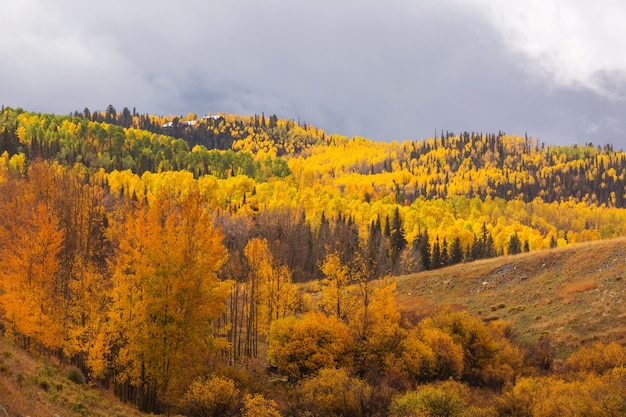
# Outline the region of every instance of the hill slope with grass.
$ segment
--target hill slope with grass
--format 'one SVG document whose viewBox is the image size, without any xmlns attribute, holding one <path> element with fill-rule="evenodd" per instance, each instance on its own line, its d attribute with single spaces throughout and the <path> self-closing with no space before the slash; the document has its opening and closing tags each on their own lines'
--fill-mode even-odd
<svg viewBox="0 0 626 417">
<path fill-rule="evenodd" d="M 4 338 L 0 336 L 0 417 L 27 416 L 35 417 L 74 416 L 117 417 L 121 416 L 138 417 L 142 415 L 136 409 L 117 400 L 114 395 L 105 391 L 84 385 L 84 376 L 74 367 L 63 367 L 58 364 L 39 358 L 15 346 Z"/>
<path fill-rule="evenodd" d="M 546 337 L 550 340 L 558 357 L 564 357 L 579 345 L 594 341 L 626 343 L 626 305 L 624 301 L 626 294 L 626 238 L 613 239 L 579 244 L 563 248 L 553 249 L 461 264 L 442 269 L 398 277 L 399 303 L 407 313 L 419 316 L 427 314 L 439 305 L 446 304 L 465 309 L 488 320 L 501 318 L 512 323 L 519 343 L 532 343 Z"/>
</svg>

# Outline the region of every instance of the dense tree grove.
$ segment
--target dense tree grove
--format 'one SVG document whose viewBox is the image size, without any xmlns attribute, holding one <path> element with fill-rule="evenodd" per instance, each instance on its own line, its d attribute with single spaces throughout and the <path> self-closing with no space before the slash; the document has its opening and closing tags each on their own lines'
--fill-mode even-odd
<svg viewBox="0 0 626 417">
<path fill-rule="evenodd" d="M 560 408 L 574 415 L 622 415 L 626 412 L 625 353 L 623 346 L 598 344 L 573 354 L 558 371 L 551 368 L 549 347 L 539 361 L 539 347 L 517 346 L 510 326 L 500 321 L 485 322 L 462 311 L 444 307 L 423 317 L 405 317 L 396 302 L 394 275 L 625 234 L 625 153 L 606 147 L 547 147 L 527 138 L 503 135 L 449 134 L 425 141 L 385 144 L 327 134 L 313 127 L 269 116 L 155 117 L 108 106 L 104 112 L 86 110 L 67 116 L 36 114 L 4 107 L 0 113 L 0 332 L 31 351 L 55 357 L 82 370 L 90 383 L 111 387 L 118 396 L 147 412 L 204 415 L 282 416 L 555 415 Z"/>
</svg>

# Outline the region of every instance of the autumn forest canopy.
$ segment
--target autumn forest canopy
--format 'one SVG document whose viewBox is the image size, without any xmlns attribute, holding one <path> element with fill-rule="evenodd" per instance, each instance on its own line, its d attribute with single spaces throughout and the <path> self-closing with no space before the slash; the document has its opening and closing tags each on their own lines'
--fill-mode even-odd
<svg viewBox="0 0 626 417">
<path fill-rule="evenodd" d="M 330 134 L 304 123 L 264 115 L 156 116 L 108 106 L 105 111 L 79 110 L 67 116 L 35 113 L 3 106 L 0 115 L 0 333 L 38 354 L 55 356 L 79 368 L 91 383 L 112 389 L 118 397 L 147 412 L 204 415 L 284 416 L 453 415 L 457 409 L 472 415 L 554 415 L 550 411 L 569 407 L 575 415 L 619 415 L 626 410 L 625 349 L 617 344 L 597 345 L 564 359 L 560 373 L 553 372 L 549 345 L 520 346 L 513 341 L 510 325 L 501 321 L 485 322 L 464 312 L 444 307 L 426 317 L 408 317 L 396 302 L 394 276 L 474 261 L 626 235 L 626 153 L 611 146 L 551 146 L 529 137 L 502 133 L 448 132 L 427 140 L 385 143 Z M 555 404 L 575 393 L 581 401 Z M 599 409 L 592 409 L 584 395 L 594 396 Z M 434 409 L 449 406 L 449 415 Z"/>
</svg>

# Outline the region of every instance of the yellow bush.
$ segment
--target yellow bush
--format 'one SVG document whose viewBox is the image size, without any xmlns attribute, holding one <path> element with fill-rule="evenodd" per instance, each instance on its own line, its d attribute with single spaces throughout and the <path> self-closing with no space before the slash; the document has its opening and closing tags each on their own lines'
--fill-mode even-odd
<svg viewBox="0 0 626 417">
<path fill-rule="evenodd" d="M 464 355 L 462 346 L 456 343 L 450 335 L 437 328 L 428 328 L 424 329 L 413 329 L 401 343 L 401 359 L 398 364 L 398 370 L 413 379 L 419 381 L 426 381 L 434 379 L 445 380 L 449 378 L 459 379 L 462 375 L 464 364 Z"/>
<path fill-rule="evenodd" d="M 406 393 L 394 399 L 389 409 L 389 415 L 392 417 L 412 417 L 416 416 L 431 417 L 443 417 L 468 416 L 469 394 L 469 389 L 460 382 L 452 381 L 447 381 L 439 384 L 430 384 L 421 386 L 417 389 Z"/>
<path fill-rule="evenodd" d="M 624 377 L 624 372 L 601 376 L 587 374 L 576 380 L 568 381 L 554 377 L 532 378 L 522 378 L 496 401 L 496 407 L 500 416 L 523 417 L 557 417 L 566 415 L 571 416 L 615 417 L 626 415 L 626 383 Z"/>
<path fill-rule="evenodd" d="M 487 324 L 465 311 L 455 312 L 444 310 L 434 316 L 426 319 L 420 323 L 420 327 L 424 333 L 435 330 L 449 335 L 454 343 L 462 348 L 463 354 L 463 365 L 461 378 L 473 385 L 497 388 L 512 380 L 515 373 L 522 365 L 522 354 L 505 336 L 507 333 L 505 325 L 498 323 L 492 326 Z M 452 364 L 458 359 L 458 355 L 445 354 L 445 349 L 441 349 L 441 361 L 447 361 Z M 445 343 L 443 338 L 437 337 L 438 343 Z M 452 370 L 458 373 L 458 368 Z M 447 340 L 445 344 L 451 346 Z"/>
<path fill-rule="evenodd" d="M 239 402 L 239 391 L 232 380 L 217 376 L 213 376 L 208 379 L 196 379 L 190 386 L 180 403 L 180 411 L 188 417 L 205 417 L 232 416 L 237 414 Z"/>
<path fill-rule="evenodd" d="M 277 405 L 275 401 L 266 399 L 260 394 L 253 395 L 247 394 L 244 398 L 244 403 L 242 411 L 242 417 L 281 417 L 280 413 L 277 409 Z"/>
<path fill-rule="evenodd" d="M 626 367 L 626 349 L 617 343 L 613 342 L 606 345 L 598 342 L 588 347 L 582 347 L 576 352 L 571 355 L 566 362 L 566 366 L 573 371 L 591 372 L 601 374 L 609 370 L 619 367 Z"/>
<path fill-rule="evenodd" d="M 350 361 L 347 353 L 353 342 L 348 329 L 346 325 L 336 317 L 328 317 L 321 313 L 313 312 L 305 314 L 302 318 L 291 317 L 276 320 L 271 324 L 268 342 L 268 359 L 281 372 L 293 379 L 297 379 L 315 372 L 322 368 L 340 366 L 350 366 Z"/>
<path fill-rule="evenodd" d="M 455 343 L 454 339 L 449 335 L 438 329 L 423 329 L 421 333 L 424 341 L 433 353 L 433 361 L 430 367 L 429 373 L 433 378 L 443 380 L 450 378 L 458 379 L 462 377 L 464 369 L 464 356 L 463 347 L 459 344 Z"/>
<path fill-rule="evenodd" d="M 367 383 L 357 378 L 350 376 L 346 370 L 342 369 L 321 369 L 318 375 L 303 382 L 300 388 L 300 409 L 306 411 L 310 417 L 337 417 L 346 416 L 357 417 L 367 415 L 371 397 L 371 388 Z"/>
</svg>

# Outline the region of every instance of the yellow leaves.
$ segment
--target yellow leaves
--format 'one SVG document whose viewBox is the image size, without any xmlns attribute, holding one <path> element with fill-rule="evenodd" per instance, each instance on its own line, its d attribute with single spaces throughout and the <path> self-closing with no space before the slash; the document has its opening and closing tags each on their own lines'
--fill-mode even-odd
<svg viewBox="0 0 626 417">
<path fill-rule="evenodd" d="M 89 344 L 88 350 L 89 354 L 87 357 L 86 364 L 90 371 L 90 376 L 95 379 L 104 378 L 110 368 L 110 364 L 107 358 L 110 356 L 111 348 L 111 344 L 107 337 L 107 334 L 101 331 L 95 334 L 92 339 L 88 342 Z"/>
<path fill-rule="evenodd" d="M 456 345 L 462 348 L 463 356 L 462 378 L 472 384 L 498 387 L 511 380 L 521 365 L 521 352 L 504 337 L 499 327 L 490 328 L 480 320 L 466 312 L 452 312 L 448 310 L 444 310 L 436 315 L 423 321 L 420 325 L 421 331 L 440 331 L 450 336 Z M 442 338 L 431 338 L 431 340 L 445 343 Z M 454 357 L 448 356 L 447 362 L 453 364 Z M 443 349 L 443 355 L 449 355 L 450 349 Z"/>
<path fill-rule="evenodd" d="M 321 283 L 322 300 L 321 305 L 322 309 L 328 313 L 340 319 L 345 319 L 348 314 L 349 293 L 348 267 L 342 264 L 338 254 L 336 253 L 330 253 L 327 257 L 321 269 L 325 276 Z"/>
<path fill-rule="evenodd" d="M 274 258 L 270 251 L 266 240 L 255 238 L 249 241 L 243 249 L 252 275 L 250 284 L 256 286 L 256 292 L 252 292 L 258 297 L 255 301 L 259 306 L 259 314 L 261 319 L 260 334 L 265 335 L 272 321 L 277 319 L 286 317 L 294 312 L 297 299 L 297 291 L 292 281 L 291 273 L 287 267 L 278 263 Z"/>
<path fill-rule="evenodd" d="M 564 380 L 554 376 L 535 378 L 520 378 L 512 388 L 508 389 L 496 403 L 496 408 L 500 415 L 525 415 L 535 417 L 556 417 L 565 415 L 582 416 L 615 417 L 622 416 L 624 412 L 624 406 L 623 399 L 626 394 L 623 375 L 615 374 L 609 374 L 601 377 L 591 374 L 584 374 L 580 379 L 572 380 Z"/>
<path fill-rule="evenodd" d="M 31 139 L 28 135 L 26 128 L 22 125 L 17 128 L 16 133 L 20 141 L 20 143 L 28 145 L 29 144 Z"/>
<path fill-rule="evenodd" d="M 4 151 L 0 157 L 0 184 L 1 184 L 5 183 L 8 179 L 9 165 L 9 155 L 7 151 Z"/>
<path fill-rule="evenodd" d="M 299 408 L 309 411 L 306 415 L 335 417 L 344 416 L 360 416 L 367 415 L 367 410 L 371 400 L 372 388 L 364 381 L 358 378 L 350 376 L 345 368 L 338 369 L 321 369 L 319 374 L 303 382 L 299 390 Z"/>
<path fill-rule="evenodd" d="M 239 400 L 240 391 L 232 380 L 218 376 L 213 376 L 207 379 L 200 378 L 193 381 L 180 401 L 180 408 L 183 413 L 190 416 L 200 416 L 215 417 L 227 415 L 231 415 L 236 412 Z"/>
<path fill-rule="evenodd" d="M 350 362 L 346 355 L 352 343 L 352 339 L 346 325 L 334 316 L 329 316 L 316 312 L 309 312 L 301 318 L 292 317 L 276 320 L 272 323 L 268 340 L 268 360 L 277 367 L 279 371 L 294 379 L 298 379 L 306 375 L 313 373 L 322 368 L 330 368 L 340 365 L 349 366 Z"/>
<path fill-rule="evenodd" d="M 9 172 L 15 175 L 24 175 L 26 172 L 26 157 L 24 153 L 18 153 L 11 156 L 8 166 L 9 166 Z"/>
<path fill-rule="evenodd" d="M 402 351 L 400 360 L 392 365 L 413 379 L 419 381 L 426 381 L 434 379 L 445 380 L 449 378 L 460 379 L 464 370 L 464 358 L 463 347 L 454 341 L 452 336 L 439 329 L 424 327 L 412 329 L 402 342 Z"/>
<path fill-rule="evenodd" d="M 1 269 L 0 276 L 0 302 L 7 318 L 16 332 L 31 338 L 37 343 L 52 349 L 60 348 L 63 341 L 62 332 L 62 324 L 58 319 L 60 315 L 61 307 L 57 277 L 59 266 L 57 256 L 61 248 L 63 236 L 59 228 L 57 219 L 53 217 L 43 204 L 39 203 L 33 207 L 18 205 L 11 223 L 3 224 L 0 231 L 2 244 L 0 260 Z"/>
<path fill-rule="evenodd" d="M 580 372 L 603 374 L 616 368 L 622 368 L 626 367 L 626 348 L 614 342 L 607 344 L 597 342 L 590 346 L 584 346 L 570 356 L 566 362 L 566 367 L 573 371 Z"/>
<path fill-rule="evenodd" d="M 179 197 L 159 193 L 149 207 L 144 204 L 139 205 L 126 219 L 126 231 L 121 238 L 113 275 L 113 304 L 110 317 L 115 343 L 120 345 L 116 363 L 125 372 L 122 376 L 133 384 L 148 383 L 156 387 L 161 395 L 168 399 L 182 388 L 183 368 L 188 376 L 199 372 L 197 368 L 212 346 L 208 325 L 223 310 L 229 284 L 218 281 L 217 272 L 225 260 L 226 252 L 221 243 L 222 236 L 216 231 L 200 197 L 196 193 Z"/>
<path fill-rule="evenodd" d="M 421 385 L 413 391 L 407 392 L 394 398 L 389 408 L 389 416 L 394 417 L 425 416 L 452 416 L 473 415 L 469 406 L 471 400 L 470 393 L 467 387 L 460 383 L 452 380 L 437 384 L 431 384 Z"/>
<path fill-rule="evenodd" d="M 277 408 L 278 404 L 272 400 L 264 398 L 261 394 L 245 394 L 243 402 L 242 417 L 281 417 L 281 415 Z"/>
</svg>

